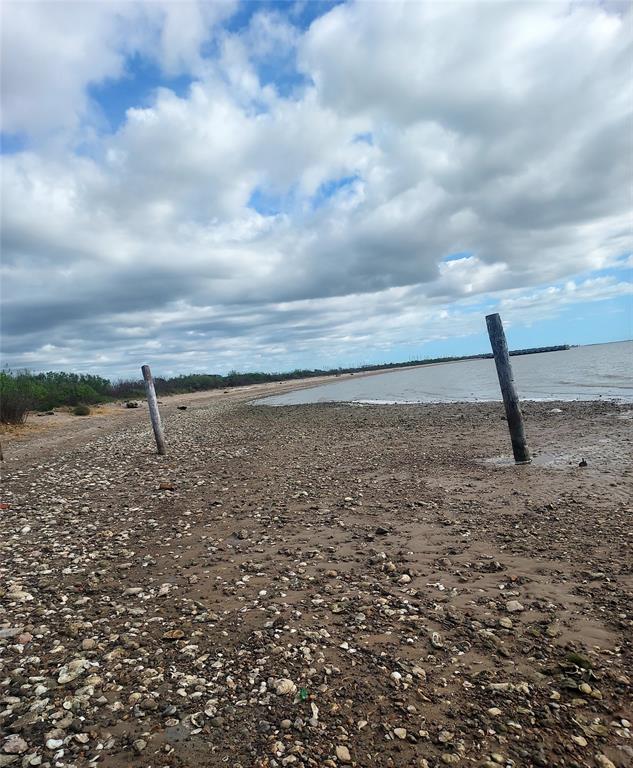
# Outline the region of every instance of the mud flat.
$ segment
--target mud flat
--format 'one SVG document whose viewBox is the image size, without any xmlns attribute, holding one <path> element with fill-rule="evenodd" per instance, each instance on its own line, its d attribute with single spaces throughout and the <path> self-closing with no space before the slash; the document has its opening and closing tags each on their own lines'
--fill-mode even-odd
<svg viewBox="0 0 633 768">
<path fill-rule="evenodd" d="M 631 408 L 611 403 L 528 403 L 525 408 L 528 437 L 537 454 L 533 465 L 518 468 L 508 463 L 509 445 L 501 404 L 398 406 L 315 405 L 280 408 L 248 405 L 243 393 L 171 399 L 164 409 L 169 456 L 156 457 L 146 413 L 122 410 L 2 440 L 6 456 L 0 514 L 0 766 L 254 766 L 561 766 L 628 767 L 633 761 L 631 697 L 633 621 L 632 430 Z"/>
</svg>

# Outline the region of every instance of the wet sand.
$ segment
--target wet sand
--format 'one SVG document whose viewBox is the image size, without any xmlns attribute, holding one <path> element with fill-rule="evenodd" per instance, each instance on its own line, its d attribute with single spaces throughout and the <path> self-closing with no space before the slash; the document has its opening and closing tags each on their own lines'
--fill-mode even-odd
<svg viewBox="0 0 633 768">
<path fill-rule="evenodd" d="M 0 727 L 0 765 L 113 766 L 437 766 L 626 766 L 632 763 L 631 708 L 633 613 L 631 409 L 609 403 L 526 403 L 527 434 L 537 455 L 532 466 L 516 467 L 508 461 L 509 442 L 501 404 L 400 406 L 319 405 L 278 408 L 251 405 L 238 392 L 170 399 L 163 408 L 170 455 L 155 456 L 146 413 L 123 410 L 6 441 L 0 525 Z"/>
</svg>

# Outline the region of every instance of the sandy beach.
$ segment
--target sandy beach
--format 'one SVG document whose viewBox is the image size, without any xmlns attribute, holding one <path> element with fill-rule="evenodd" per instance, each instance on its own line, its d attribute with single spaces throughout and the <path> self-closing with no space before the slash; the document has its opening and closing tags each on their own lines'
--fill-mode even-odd
<svg viewBox="0 0 633 768">
<path fill-rule="evenodd" d="M 146 410 L 109 406 L 85 419 L 67 416 L 33 417 L 25 433 L 1 437 L 5 456 L 0 515 L 0 731 L 5 739 L 0 766 L 224 766 L 252 768 L 283 766 L 590 766 L 623 768 L 633 763 L 631 684 L 633 680 L 632 417 L 631 408 L 611 403 L 525 403 L 526 428 L 536 458 L 531 466 L 515 467 L 509 460 L 509 441 L 501 403 L 404 406 L 319 405 L 273 408 L 248 404 L 257 395 L 298 386 L 294 383 L 170 398 L 162 406 L 169 456 L 156 456 Z"/>
</svg>

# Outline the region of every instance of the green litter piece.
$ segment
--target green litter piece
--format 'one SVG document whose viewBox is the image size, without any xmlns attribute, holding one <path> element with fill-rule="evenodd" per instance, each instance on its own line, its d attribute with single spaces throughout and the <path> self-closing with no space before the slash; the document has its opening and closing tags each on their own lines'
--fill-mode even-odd
<svg viewBox="0 0 633 768">
<path fill-rule="evenodd" d="M 301 701 L 306 701 L 308 697 L 308 692 L 306 688 L 300 688 L 300 692 L 299 693 Z"/>
</svg>

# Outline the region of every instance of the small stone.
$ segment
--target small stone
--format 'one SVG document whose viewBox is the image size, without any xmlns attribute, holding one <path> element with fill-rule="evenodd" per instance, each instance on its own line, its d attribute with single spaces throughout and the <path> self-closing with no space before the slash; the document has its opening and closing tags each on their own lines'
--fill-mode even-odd
<svg viewBox="0 0 633 768">
<path fill-rule="evenodd" d="M 507 617 L 501 617 L 498 622 L 498 624 L 502 627 L 507 629 L 511 629 L 513 625 L 512 620 Z"/>
<path fill-rule="evenodd" d="M 138 739 L 133 742 L 132 746 L 134 750 L 137 754 L 139 754 L 146 748 L 147 744 L 148 743 L 144 740 L 142 739 Z"/>
<path fill-rule="evenodd" d="M 402 574 L 398 580 L 398 583 L 403 585 L 411 582 L 411 577 L 406 574 Z"/>
<path fill-rule="evenodd" d="M 28 749 L 28 745 L 26 741 L 14 733 L 5 741 L 2 748 L 4 753 L 9 754 L 21 754 Z"/>
<path fill-rule="evenodd" d="M 491 755 L 492 761 L 498 764 L 505 764 L 506 760 L 504 756 L 499 753 L 492 753 Z"/>
<path fill-rule="evenodd" d="M 443 753 L 441 757 L 442 762 L 449 765 L 451 764 L 455 764 L 459 763 L 460 759 L 459 755 L 454 754 L 450 753 Z"/>
<path fill-rule="evenodd" d="M 582 693 L 587 695 L 591 694 L 593 689 L 592 688 L 589 684 L 583 682 L 578 686 L 578 690 Z"/>
<path fill-rule="evenodd" d="M 292 727 L 292 723 L 290 719 L 285 719 L 281 721 L 280 725 L 281 729 L 286 730 L 290 729 Z"/>
<path fill-rule="evenodd" d="M 86 651 L 95 649 L 97 645 L 97 641 L 91 638 L 87 638 L 81 641 L 81 649 Z"/>
<path fill-rule="evenodd" d="M 75 659 L 67 665 L 63 665 L 59 671 L 58 680 L 58 684 L 65 684 L 73 681 L 79 677 L 91 664 L 85 659 Z"/>
<path fill-rule="evenodd" d="M 492 716 L 498 716 L 502 714 L 502 710 L 497 707 L 492 707 L 487 710 L 487 712 Z"/>
<path fill-rule="evenodd" d="M 336 745 L 336 756 L 338 760 L 342 763 L 347 764 L 351 764 L 351 756 L 348 748 L 344 745 Z"/>
<path fill-rule="evenodd" d="M 19 635 L 23 632 L 21 628 L 5 628 L 0 630 L 0 639 L 9 639 Z"/>
<path fill-rule="evenodd" d="M 577 736 L 575 735 L 571 737 L 573 742 L 582 747 L 586 747 L 588 743 L 586 739 L 582 736 Z"/>
<path fill-rule="evenodd" d="M 521 612 L 525 610 L 523 605 L 519 601 L 515 600 L 511 600 L 506 603 L 506 611 L 511 612 L 509 613 L 516 612 Z"/>
<path fill-rule="evenodd" d="M 601 753 L 597 753 L 595 756 L 595 761 L 597 765 L 601 768 L 616 768 L 614 764 L 611 760 Z"/>
<path fill-rule="evenodd" d="M 64 741 L 65 740 L 61 739 L 49 738 L 46 742 L 46 748 L 52 751 L 56 750 L 63 745 Z"/>
<path fill-rule="evenodd" d="M 276 681 L 275 686 L 275 690 L 278 695 L 290 695 L 296 692 L 297 688 L 293 681 L 287 678 L 283 678 Z"/>
<path fill-rule="evenodd" d="M 394 735 L 398 738 L 403 740 L 407 738 L 407 733 L 406 729 L 402 728 L 395 728 L 394 731 Z"/>
<path fill-rule="evenodd" d="M 169 481 L 161 481 L 159 484 L 159 490 L 175 491 L 175 487 L 173 483 Z"/>
<path fill-rule="evenodd" d="M 162 635 L 162 639 L 166 640 L 175 641 L 183 638 L 185 635 L 184 631 L 179 629 L 175 629 L 166 632 Z"/>
</svg>

